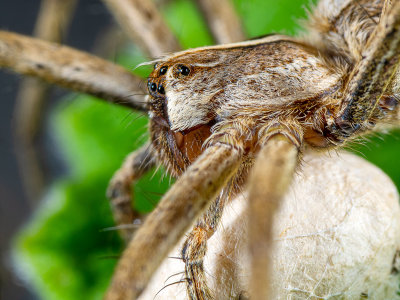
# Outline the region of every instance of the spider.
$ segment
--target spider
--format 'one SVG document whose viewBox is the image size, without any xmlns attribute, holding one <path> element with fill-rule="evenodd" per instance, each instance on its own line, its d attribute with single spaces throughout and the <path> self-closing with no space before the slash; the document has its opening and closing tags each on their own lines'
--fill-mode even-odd
<svg viewBox="0 0 400 300">
<path fill-rule="evenodd" d="M 279 35 L 273 35 L 251 41 L 189 50 L 154 59 L 154 69 L 147 81 L 149 96 L 145 99 L 128 97 L 139 83 L 136 78 L 111 65 L 67 49 L 52 52 L 51 46 L 7 33 L 1 33 L 0 38 L 9 56 L 0 58 L 0 64 L 25 74 L 32 74 L 62 85 L 86 92 L 148 112 L 151 120 L 150 127 L 151 143 L 129 156 L 111 182 L 109 192 L 117 223 L 130 223 L 135 216 L 130 206 L 130 183 L 158 162 L 164 165 L 178 180 L 131 240 L 119 263 L 106 299 L 135 299 L 141 293 L 150 277 L 162 259 L 201 213 L 206 211 L 189 236 L 182 250 L 182 256 L 186 266 L 188 293 L 192 299 L 211 298 L 207 284 L 193 284 L 202 280 L 201 269 L 202 249 L 218 223 L 224 204 L 246 185 L 249 195 L 249 208 L 252 218 L 250 225 L 250 251 L 252 255 L 252 272 L 250 294 L 252 299 L 267 299 L 269 294 L 268 285 L 261 284 L 268 281 L 269 260 L 264 257 L 271 247 L 271 221 L 288 186 L 301 155 L 306 147 L 322 150 L 338 148 L 349 141 L 374 129 L 376 125 L 391 124 L 397 122 L 399 41 L 400 3 L 395 1 L 355 1 L 344 2 L 321 1 L 308 24 L 309 33 L 300 39 Z M 176 42 L 160 23 L 157 11 L 151 4 L 136 1 L 125 7 L 126 2 L 108 0 L 108 4 L 125 28 L 134 29 L 126 15 L 130 9 L 152 21 L 148 27 L 156 26 L 159 36 L 143 35 L 138 39 L 158 56 L 163 52 L 178 50 Z M 225 42 L 243 38 L 233 35 L 240 31 L 234 21 L 230 26 L 213 27 L 215 35 Z M 100 87 L 87 78 L 95 74 L 107 78 L 108 86 Z M 41 53 L 46 58 L 56 55 L 51 62 L 32 57 L 30 51 Z M 211 2 L 199 1 L 208 13 L 213 12 Z M 68 76 L 57 70 L 62 65 Z M 132 35 L 141 35 L 137 26 Z M 74 58 L 79 58 L 85 64 L 78 63 Z M 13 52 L 21 56 L 19 62 Z M 24 45 L 34 45 L 30 50 Z"/>
</svg>

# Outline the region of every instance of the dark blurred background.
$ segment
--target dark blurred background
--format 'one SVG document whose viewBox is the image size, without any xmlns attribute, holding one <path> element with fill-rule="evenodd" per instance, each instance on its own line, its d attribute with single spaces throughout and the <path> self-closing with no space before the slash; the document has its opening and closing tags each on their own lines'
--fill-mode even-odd
<svg viewBox="0 0 400 300">
<path fill-rule="evenodd" d="M 31 214 L 31 203 L 23 190 L 17 164 L 15 150 L 13 134 L 13 113 L 16 96 L 21 76 L 0 69 L 0 207 L 0 299 L 11 299 L 15 300 L 22 299 L 36 299 L 18 278 L 11 272 L 10 253 L 10 243 L 15 233 Z M 100 0 L 79 0 L 74 15 L 71 21 L 65 43 L 71 46 L 88 51 L 92 49 L 98 34 L 111 23 L 111 19 Z M 40 4 L 40 0 L 0 0 L 0 29 L 12 31 L 28 35 L 32 35 L 33 30 Z M 45 133 L 39 142 L 39 147 L 42 160 L 45 164 L 48 179 L 62 170 L 62 164 L 57 163 L 57 157 L 47 157 L 53 155 L 48 138 Z M 46 110 L 62 95 L 67 92 L 56 88 L 51 91 L 51 100 Z M 46 120 L 42 123 L 46 125 Z"/>
</svg>

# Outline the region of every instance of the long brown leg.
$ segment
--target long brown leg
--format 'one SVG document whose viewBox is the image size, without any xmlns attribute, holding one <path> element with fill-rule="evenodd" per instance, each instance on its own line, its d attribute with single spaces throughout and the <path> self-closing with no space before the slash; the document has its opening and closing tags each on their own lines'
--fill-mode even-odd
<svg viewBox="0 0 400 300">
<path fill-rule="evenodd" d="M 385 92 L 391 82 L 400 62 L 400 2 L 396 1 L 390 9 L 384 9 L 388 13 L 382 16 L 380 21 L 371 35 L 362 54 L 363 58 L 354 68 L 345 90 L 345 95 L 349 95 L 343 101 L 340 114 L 336 119 L 334 125 L 330 128 L 334 136 L 339 140 L 348 137 L 359 129 L 376 112 L 375 109 L 381 97 Z"/>
<path fill-rule="evenodd" d="M 229 198 L 230 187 L 229 186 L 224 189 L 224 191 L 212 204 L 200 220 L 196 224 L 183 245 L 182 252 L 182 257 L 185 264 L 186 284 L 189 297 L 193 300 L 208 299 L 214 299 L 213 293 L 208 286 L 205 274 L 203 262 L 207 251 L 207 241 L 215 232 L 222 216 L 224 206 Z"/>
<path fill-rule="evenodd" d="M 179 240 L 192 223 L 204 210 L 208 208 L 211 202 L 219 193 L 236 171 L 240 163 L 241 151 L 229 145 L 218 143 L 206 150 L 187 170 L 167 193 L 156 208 L 148 217 L 143 225 L 137 232 L 124 252 L 118 264 L 110 287 L 106 295 L 105 300 L 119 300 L 136 299 L 146 286 L 151 276 L 162 260 Z"/>
<path fill-rule="evenodd" d="M 117 225 L 132 224 L 135 219 L 139 217 L 138 213 L 132 208 L 132 183 L 136 181 L 155 165 L 155 160 L 151 145 L 147 143 L 146 145 L 128 155 L 119 170 L 116 171 L 111 180 L 107 192 L 107 196 L 110 200 L 114 218 Z M 132 235 L 132 230 L 128 229 L 120 229 L 120 233 L 127 243 Z"/>
<path fill-rule="evenodd" d="M 0 30 L 0 67 L 4 67 L 25 75 L 33 75 L 46 81 L 52 83 L 80 92 L 87 93 L 117 104 L 122 105 L 142 111 L 148 111 L 145 95 L 143 80 L 121 67 L 112 63 L 84 52 L 73 49 L 65 46 L 31 38 L 21 35 Z"/>
<path fill-rule="evenodd" d="M 269 273 L 271 266 L 271 260 L 269 256 L 272 248 L 272 238 L 273 218 L 280 205 L 281 201 L 287 190 L 291 181 L 297 162 L 298 148 L 285 136 L 280 133 L 271 137 L 260 151 L 256 160 L 248 183 L 249 197 L 248 201 L 249 219 L 249 247 L 251 263 L 250 292 L 250 299 L 273 299 L 269 285 L 270 279 Z"/>
<path fill-rule="evenodd" d="M 123 29 L 132 40 L 138 43 L 139 47 L 148 55 L 151 57 L 158 57 L 163 54 L 170 52 L 178 51 L 180 48 L 179 44 L 174 35 L 168 28 L 156 6 L 156 5 L 153 1 L 143 0 L 103 0 L 110 9 Z"/>
</svg>

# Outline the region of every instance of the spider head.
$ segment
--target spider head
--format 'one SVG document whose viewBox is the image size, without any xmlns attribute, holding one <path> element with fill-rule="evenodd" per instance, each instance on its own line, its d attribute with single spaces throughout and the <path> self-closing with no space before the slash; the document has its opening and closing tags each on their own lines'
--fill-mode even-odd
<svg viewBox="0 0 400 300">
<path fill-rule="evenodd" d="M 199 58 L 198 54 L 195 59 L 192 52 L 187 51 L 158 62 L 148 79 L 148 89 L 150 96 L 150 102 L 151 134 L 153 142 L 165 165 L 170 166 L 172 173 L 178 175 L 201 154 L 204 141 L 211 135 L 211 128 L 216 122 L 216 110 L 218 106 L 218 96 L 223 89 L 224 83 L 220 76 L 215 76 L 215 72 L 218 71 L 217 65 L 221 62 L 220 54 L 207 51 Z"/>
</svg>

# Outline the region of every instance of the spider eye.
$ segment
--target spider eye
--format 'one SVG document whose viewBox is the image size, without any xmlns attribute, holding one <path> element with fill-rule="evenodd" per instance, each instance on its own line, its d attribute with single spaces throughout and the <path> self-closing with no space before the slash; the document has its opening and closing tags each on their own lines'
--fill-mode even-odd
<svg viewBox="0 0 400 300">
<path fill-rule="evenodd" d="M 185 76 L 189 75 L 190 71 L 190 70 L 187 66 L 183 65 L 179 65 L 178 68 L 178 72 L 183 75 Z"/>
<path fill-rule="evenodd" d="M 153 82 L 149 82 L 148 85 L 148 87 L 151 92 L 155 92 L 157 89 L 157 85 Z"/>
<path fill-rule="evenodd" d="M 165 66 L 161 68 L 159 72 L 160 76 L 161 75 L 167 74 L 166 73 L 168 69 L 168 68 L 169 67 Z"/>
<path fill-rule="evenodd" d="M 160 83 L 157 90 L 159 94 L 160 93 L 161 94 L 165 94 L 165 90 L 162 83 Z"/>
</svg>

